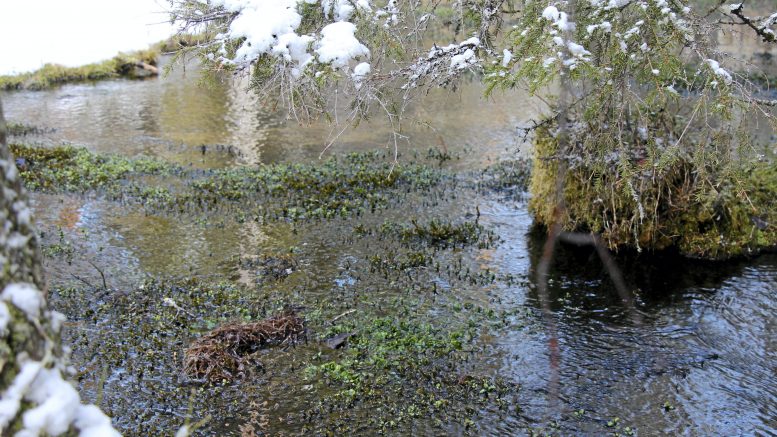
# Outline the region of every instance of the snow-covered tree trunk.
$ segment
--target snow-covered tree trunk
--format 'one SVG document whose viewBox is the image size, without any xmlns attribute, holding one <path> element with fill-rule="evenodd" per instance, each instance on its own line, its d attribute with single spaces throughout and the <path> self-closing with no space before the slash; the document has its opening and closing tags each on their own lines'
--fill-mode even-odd
<svg viewBox="0 0 777 437">
<path fill-rule="evenodd" d="M 67 375 L 66 355 L 61 345 L 59 333 L 64 316 L 48 309 L 44 293 L 45 287 L 40 253 L 31 215 L 20 177 L 6 141 L 6 127 L 0 105 L 0 216 L 0 309 L 0 435 L 32 436 L 45 435 L 79 434 L 83 436 L 110 436 L 119 434 L 111 427 L 110 419 L 93 405 L 81 405 L 78 391 L 62 376 Z"/>
</svg>

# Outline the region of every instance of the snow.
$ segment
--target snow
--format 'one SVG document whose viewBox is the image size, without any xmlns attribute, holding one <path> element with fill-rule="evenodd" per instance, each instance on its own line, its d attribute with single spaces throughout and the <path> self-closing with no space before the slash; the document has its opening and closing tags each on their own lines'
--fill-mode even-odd
<svg viewBox="0 0 777 437">
<path fill-rule="evenodd" d="M 551 21 L 555 22 L 559 20 L 560 16 L 560 12 L 558 10 L 555 6 L 550 5 L 544 9 L 543 14 L 542 12 L 542 17 L 550 21 Z"/>
<path fill-rule="evenodd" d="M 511 51 L 507 49 L 504 49 L 503 52 L 502 67 L 508 67 L 508 66 L 512 59 L 513 55 Z"/>
<path fill-rule="evenodd" d="M 177 432 L 176 431 L 175 437 L 188 437 L 190 434 L 191 430 L 190 430 L 188 425 L 185 425 L 181 426 Z"/>
<path fill-rule="evenodd" d="M 315 51 L 318 56 L 318 60 L 323 63 L 330 63 L 333 67 L 338 68 L 347 67 L 350 61 L 359 57 L 368 57 L 370 52 L 355 36 L 356 27 L 353 23 L 347 22 L 336 22 L 328 25 L 323 28 L 321 33 L 322 37 Z"/>
<path fill-rule="evenodd" d="M 353 69 L 353 74 L 354 78 L 362 78 L 370 73 L 371 69 L 371 68 L 370 64 L 366 62 L 363 62 L 359 64 Z"/>
<path fill-rule="evenodd" d="M 77 428 L 81 437 L 113 437 L 121 435 L 111 427 L 111 420 L 94 405 L 81 405 L 78 393 L 72 385 L 63 379 L 60 370 L 55 367 L 46 369 L 41 362 L 21 359 L 21 369 L 10 386 L 3 394 L 0 404 L 0 429 L 5 429 L 19 411 L 22 399 L 35 405 L 22 414 L 23 428 L 16 433 L 16 437 L 32 437 L 44 434 L 55 436 L 65 433 L 73 426 Z"/>
<path fill-rule="evenodd" d="M 567 14 L 558 10 L 555 6 L 550 5 L 543 10 L 542 17 L 550 21 L 562 31 L 574 31 L 575 29 L 574 23 L 569 22 Z"/>
<path fill-rule="evenodd" d="M 29 227 L 31 224 L 32 213 L 30 209 L 23 203 L 22 207 L 17 210 L 17 223 L 21 226 Z M 5 198 L 8 199 L 8 197 Z"/>
<path fill-rule="evenodd" d="M 66 433 L 75 426 L 81 437 L 112 437 L 121 435 L 112 428 L 110 419 L 93 405 L 81 405 L 79 395 L 74 386 L 62 377 L 61 369 L 65 366 L 52 355 L 52 341 L 46 340 L 45 344 L 47 349 L 42 361 L 31 360 L 25 352 L 17 354 L 17 360 L 19 371 L 0 397 L 0 430 L 7 430 L 8 425 L 18 416 L 23 401 L 30 407 L 21 415 L 22 428 L 13 435 L 19 437 L 33 437 L 41 435 L 57 436 Z M 5 287 L 0 297 L 0 335 L 8 335 L 8 325 L 12 319 L 6 301 L 25 313 L 36 326 L 40 323 L 39 317 L 44 305 L 43 295 L 35 286 L 25 283 L 12 283 Z M 55 312 L 46 312 L 56 333 L 65 316 Z"/>
<path fill-rule="evenodd" d="M 465 40 L 460 43 L 460 46 L 472 46 L 476 47 L 480 45 L 480 39 L 476 37 L 472 37 Z"/>
<path fill-rule="evenodd" d="M 51 310 L 49 313 L 50 324 L 51 328 L 54 333 L 59 333 L 63 324 L 67 321 L 67 317 L 63 314 L 59 312 Z"/>
<path fill-rule="evenodd" d="M 2 397 L 0 401 L 0 430 L 4 430 L 15 417 L 19 410 L 23 396 L 41 368 L 41 364 L 37 362 L 31 361 L 21 365 L 20 370 L 7 390 L 2 393 Z"/>
<path fill-rule="evenodd" d="M 358 0 L 354 1 L 355 7 L 351 4 L 352 2 L 348 0 L 322 0 L 322 6 L 327 18 L 333 18 L 337 21 L 345 21 L 350 19 L 357 8 L 367 12 L 372 11 L 368 1 L 364 0 Z"/>
<path fill-rule="evenodd" d="M 21 234 L 18 232 L 13 232 L 8 238 L 6 242 L 6 246 L 11 249 L 20 249 L 24 248 L 27 244 L 30 238 L 29 236 Z"/>
<path fill-rule="evenodd" d="M 370 50 L 355 37 L 356 25 L 349 21 L 359 12 L 368 13 L 372 12 L 369 0 L 321 0 L 321 7 L 326 17 L 334 22 L 327 25 L 319 32 L 304 34 L 298 33 L 302 20 L 299 8 L 301 2 L 316 4 L 318 0 L 214 0 L 213 5 L 220 6 L 236 14 L 227 31 L 217 38 L 223 43 L 221 53 L 226 54 L 226 42 L 238 39 L 245 39 L 231 59 L 223 56 L 218 61 L 230 65 L 246 66 L 260 57 L 268 54 L 291 64 L 291 74 L 295 77 L 300 77 L 308 66 L 317 62 L 330 65 L 336 69 L 347 69 L 353 60 L 370 57 Z M 388 6 L 391 11 L 396 12 L 396 5 L 390 2 Z"/>
<path fill-rule="evenodd" d="M 7 335 L 8 324 L 11 320 L 11 316 L 8 308 L 6 304 L 0 301 L 0 335 Z"/>
<path fill-rule="evenodd" d="M 299 72 L 310 62 L 314 59 L 312 55 L 308 53 L 307 49 L 314 39 L 308 35 L 301 36 L 294 33 L 288 33 L 278 37 L 278 43 L 273 47 L 271 52 L 275 55 L 282 58 L 288 62 L 296 62 L 298 66 L 294 69 Z M 299 73 L 293 76 L 298 77 Z"/>
<path fill-rule="evenodd" d="M 569 42 L 567 46 L 571 54 L 574 56 L 582 58 L 585 56 L 592 54 L 588 51 L 582 46 L 572 42 Z"/>
<path fill-rule="evenodd" d="M 297 36 L 295 31 L 301 23 L 301 17 L 296 8 L 296 0 L 258 0 L 250 1 L 222 0 L 226 9 L 234 12 L 238 12 L 235 8 L 241 7 L 239 13 L 230 26 L 229 37 L 233 39 L 246 38 L 238 49 L 232 61 L 237 62 L 249 62 L 263 54 L 271 51 L 279 43 L 281 38 L 286 42 L 294 40 Z"/>
<path fill-rule="evenodd" d="M 451 61 L 450 68 L 453 69 L 462 69 L 467 67 L 471 60 L 475 57 L 475 52 L 471 49 L 466 49 L 466 51 L 460 54 L 455 55 L 451 57 Z"/>
<path fill-rule="evenodd" d="M 733 80 L 731 75 L 728 71 L 721 67 L 717 61 L 708 58 L 705 62 L 706 62 L 712 70 L 714 74 L 721 78 L 726 84 L 730 84 Z"/>
<path fill-rule="evenodd" d="M 43 297 L 40 291 L 32 285 L 27 283 L 12 283 L 7 285 L 0 296 L 3 300 L 8 301 L 21 310 L 31 319 L 37 319 L 40 315 L 41 308 L 43 307 Z"/>
<path fill-rule="evenodd" d="M 78 410 L 73 424 L 80 430 L 80 437 L 108 437 L 121 436 L 118 432 L 114 430 L 111 424 L 111 420 L 94 405 L 81 405 Z"/>
<path fill-rule="evenodd" d="M 23 413 L 23 423 L 28 435 L 35 436 L 45 433 L 49 435 L 58 435 L 67 431 L 78 409 L 80 402 L 80 398 L 74 387 L 62 379 L 59 369 L 51 369 L 41 368 L 25 396 L 26 400 L 34 402 L 37 406 Z"/>
</svg>

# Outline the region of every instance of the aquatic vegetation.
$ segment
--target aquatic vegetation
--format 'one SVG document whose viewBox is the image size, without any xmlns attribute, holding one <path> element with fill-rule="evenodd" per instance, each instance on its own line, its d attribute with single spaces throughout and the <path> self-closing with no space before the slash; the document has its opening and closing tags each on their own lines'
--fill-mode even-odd
<svg viewBox="0 0 777 437">
<path fill-rule="evenodd" d="M 242 377 L 251 372 L 251 366 L 256 367 L 261 366 L 256 355 L 261 348 L 295 343 L 305 336 L 304 321 L 292 311 L 287 311 L 279 315 L 255 323 L 229 323 L 221 326 L 194 341 L 185 351 L 184 360 L 184 372 L 194 378 L 220 382 L 230 381 Z"/>
<path fill-rule="evenodd" d="M 381 317 L 338 326 L 336 330 L 355 331 L 343 353 L 336 360 L 310 365 L 306 370 L 308 380 L 315 386 L 323 386 L 334 390 L 333 406 L 339 412 L 336 421 L 323 429 L 314 423 L 307 427 L 309 431 L 320 432 L 326 429 L 348 429 L 349 421 L 358 419 L 363 422 L 364 429 L 392 430 L 405 429 L 419 417 L 431 417 L 439 430 L 466 428 L 474 425 L 473 418 L 478 416 L 477 410 L 487 404 L 499 409 L 507 406 L 506 398 L 515 395 L 518 387 L 497 377 L 458 373 L 449 364 L 464 358 L 465 342 L 471 342 L 473 334 L 465 324 L 454 324 L 457 328 L 414 321 L 411 317 Z M 317 416 L 325 414 L 326 409 L 317 408 L 312 411 Z M 381 413 L 366 415 L 358 413 L 367 410 Z"/>
<path fill-rule="evenodd" d="M 42 128 L 37 126 L 33 126 L 21 123 L 7 123 L 6 127 L 7 129 L 7 134 L 10 136 L 16 136 L 37 135 L 52 132 L 55 130 L 53 129 Z"/>
<path fill-rule="evenodd" d="M 449 222 L 433 219 L 423 225 L 412 219 L 409 226 L 401 226 L 394 224 L 384 224 L 381 229 L 383 233 L 397 232 L 404 242 L 410 244 L 419 244 L 443 248 L 454 247 L 462 247 L 470 245 L 476 245 L 481 248 L 491 247 L 498 239 L 497 235 L 486 229 L 475 221 L 456 224 Z"/>
<path fill-rule="evenodd" d="M 565 214 L 560 219 L 567 231 L 597 232 L 612 249 L 628 248 L 652 251 L 675 248 L 688 257 L 720 259 L 753 254 L 777 247 L 777 165 L 769 161 L 747 162 L 741 167 L 718 175 L 710 191 L 708 180 L 700 176 L 699 164 L 682 158 L 662 168 L 640 168 L 638 174 L 639 186 L 633 186 L 615 170 L 608 171 L 579 162 L 567 170 L 564 186 Z M 539 130 L 535 142 L 535 157 L 530 190 L 533 196 L 528 204 L 538 223 L 548 224 L 554 221 L 555 197 L 555 182 L 558 169 L 556 156 L 557 142 L 547 131 Z"/>
<path fill-rule="evenodd" d="M 528 190 L 531 174 L 532 165 L 531 161 L 525 160 L 504 160 L 488 167 L 481 172 L 478 182 L 478 187 L 484 190 L 489 190 L 503 193 L 509 197 L 519 197 Z"/>
<path fill-rule="evenodd" d="M 405 271 L 410 269 L 414 269 L 427 266 L 431 263 L 433 259 L 431 254 L 424 251 L 412 251 L 400 255 L 393 252 L 389 252 L 383 256 L 379 254 L 372 255 L 369 259 L 372 269 L 376 271 L 387 272 L 391 270 Z"/>
<path fill-rule="evenodd" d="M 193 213 L 222 208 L 240 209 L 245 216 L 254 206 L 254 212 L 264 220 L 298 221 L 344 217 L 382 209 L 408 193 L 429 190 L 444 180 L 444 172 L 422 165 L 395 165 L 380 153 L 358 153 L 339 158 L 330 158 L 320 165 L 278 164 L 208 171 L 186 170 L 172 164 L 149 158 L 129 158 L 91 153 L 85 149 L 67 146 L 51 148 L 17 145 L 11 145 L 26 186 L 30 189 L 51 192 L 101 190 L 109 199 L 140 203 L 153 212 Z M 170 178 L 155 185 L 141 179 L 142 175 L 164 175 Z"/>
<path fill-rule="evenodd" d="M 53 64 L 47 64 L 33 72 L 14 75 L 0 76 L 0 90 L 13 90 L 20 89 L 39 90 L 66 83 L 100 80 L 121 77 L 142 77 L 151 73 L 135 71 L 139 65 L 145 64 L 154 67 L 157 63 L 159 52 L 154 49 L 119 54 L 109 60 L 77 67 L 69 67 Z"/>
<path fill-rule="evenodd" d="M 284 279 L 297 269 L 298 263 L 296 259 L 290 254 L 263 254 L 256 258 L 242 258 L 239 263 L 241 269 L 248 270 L 256 274 L 256 282 L 262 282 L 268 280 L 274 280 L 276 281 Z"/>
<path fill-rule="evenodd" d="M 67 146 L 49 148 L 12 144 L 9 147 L 28 189 L 52 192 L 63 191 L 82 191 L 111 188 L 120 185 L 122 179 L 143 174 L 157 174 L 173 172 L 178 167 L 150 158 L 139 158 L 131 159 L 115 155 L 100 155 L 92 153 L 85 149 Z"/>
</svg>

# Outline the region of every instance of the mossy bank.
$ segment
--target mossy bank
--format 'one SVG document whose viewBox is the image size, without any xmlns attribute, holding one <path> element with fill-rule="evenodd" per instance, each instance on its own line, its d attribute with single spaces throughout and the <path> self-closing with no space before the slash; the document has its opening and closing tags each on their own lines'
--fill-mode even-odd
<svg viewBox="0 0 777 437">
<path fill-rule="evenodd" d="M 611 163 L 612 168 L 592 167 L 582 161 L 568 162 L 563 187 L 564 208 L 559 218 L 565 230 L 599 233 L 611 249 L 634 249 L 652 252 L 667 249 L 676 249 L 685 256 L 706 259 L 725 259 L 756 254 L 777 247 L 777 165 L 766 160 L 749 162 L 712 175 L 700 168 L 698 163 L 680 158 L 666 165 L 653 165 L 651 158 L 631 163 L 635 171 L 624 177 L 617 162 Z M 538 224 L 548 225 L 554 222 L 556 211 L 556 181 L 559 167 L 558 142 L 546 129 L 539 129 L 536 136 L 529 206 Z"/>
<path fill-rule="evenodd" d="M 152 47 L 151 49 L 127 53 L 120 53 L 110 59 L 77 67 L 68 67 L 56 64 L 46 64 L 36 71 L 14 75 L 6 75 L 0 76 L 0 90 L 18 90 L 22 89 L 35 90 L 47 89 L 53 86 L 74 82 L 94 81 L 121 77 L 130 78 L 139 78 L 151 76 L 158 74 L 156 66 L 160 53 L 158 49 Z"/>
</svg>

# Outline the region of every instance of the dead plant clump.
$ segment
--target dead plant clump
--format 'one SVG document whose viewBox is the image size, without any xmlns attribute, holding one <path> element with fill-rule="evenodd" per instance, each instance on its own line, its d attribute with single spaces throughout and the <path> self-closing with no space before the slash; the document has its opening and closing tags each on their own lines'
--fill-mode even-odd
<svg viewBox="0 0 777 437">
<path fill-rule="evenodd" d="M 255 323 L 230 323 L 217 328 L 192 343 L 185 352 L 184 363 L 184 371 L 190 377 L 198 379 L 206 379 L 213 382 L 233 380 L 245 376 L 252 366 L 260 365 L 256 355 L 259 350 L 265 347 L 292 344 L 303 338 L 305 334 L 304 321 L 291 310 L 278 315 Z"/>
</svg>

